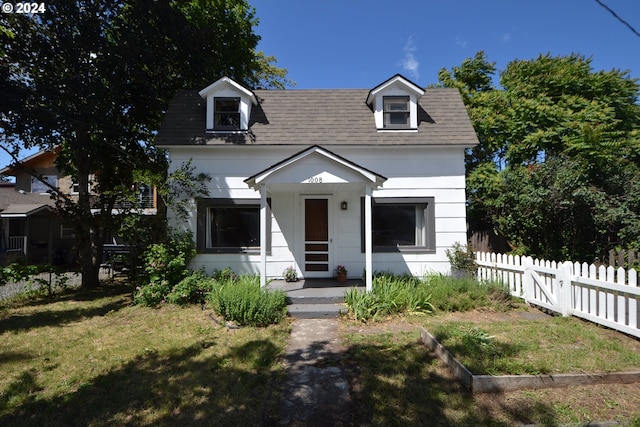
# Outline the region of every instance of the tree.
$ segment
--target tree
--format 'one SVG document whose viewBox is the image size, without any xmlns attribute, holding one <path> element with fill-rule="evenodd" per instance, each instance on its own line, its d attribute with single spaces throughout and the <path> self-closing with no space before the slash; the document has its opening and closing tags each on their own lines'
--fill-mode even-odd
<svg viewBox="0 0 640 427">
<path fill-rule="evenodd" d="M 131 186 L 143 170 L 150 176 L 161 177 L 166 169 L 165 156 L 153 147 L 152 140 L 172 95 L 180 88 L 199 88 L 225 75 L 252 87 L 284 87 L 286 70 L 275 68 L 274 59 L 254 50 L 260 38 L 252 31 L 257 22 L 254 10 L 243 0 L 128 0 L 117 2 L 102 0 L 60 0 L 49 4 L 43 14 L 2 14 L 0 38 L 4 51 L 0 68 L 0 146 L 17 161 L 20 148 L 60 146 L 61 150 L 57 165 L 62 172 L 71 175 L 80 189 L 77 200 L 56 191 L 57 208 L 74 226 L 82 272 L 82 286 L 97 287 L 104 237 L 122 224 L 124 216 L 114 214 L 114 206 L 124 198 L 132 198 Z"/>
<path fill-rule="evenodd" d="M 560 57 L 541 55 L 532 60 L 513 60 L 500 75 L 500 86 L 492 85 L 495 67 L 481 52 L 451 70 L 440 70 L 440 85 L 460 88 L 481 144 L 469 152 L 467 158 L 467 181 L 470 219 L 488 224 L 505 237 L 515 251 L 547 258 L 572 258 L 590 261 L 614 247 L 638 247 L 640 243 L 640 199 L 638 195 L 640 172 L 640 107 L 637 103 L 639 88 L 636 80 L 619 70 L 593 72 L 590 59 L 576 54 Z"/>
</svg>

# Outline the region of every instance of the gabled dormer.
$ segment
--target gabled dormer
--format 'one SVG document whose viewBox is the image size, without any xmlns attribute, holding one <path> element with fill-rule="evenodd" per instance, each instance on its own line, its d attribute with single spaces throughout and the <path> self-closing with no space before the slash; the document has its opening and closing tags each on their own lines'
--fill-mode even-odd
<svg viewBox="0 0 640 427">
<path fill-rule="evenodd" d="M 380 131 L 390 131 L 417 130 L 418 126 L 418 101 L 424 93 L 424 89 L 405 78 L 399 74 L 397 74 L 370 91 L 366 101 L 374 113 L 376 128 Z"/>
<path fill-rule="evenodd" d="M 232 132 L 247 131 L 249 126 L 249 120 L 252 106 L 257 104 L 257 100 L 253 92 L 240 85 L 228 77 L 223 77 L 199 92 L 199 95 L 206 100 L 206 128 L 207 132 Z"/>
</svg>

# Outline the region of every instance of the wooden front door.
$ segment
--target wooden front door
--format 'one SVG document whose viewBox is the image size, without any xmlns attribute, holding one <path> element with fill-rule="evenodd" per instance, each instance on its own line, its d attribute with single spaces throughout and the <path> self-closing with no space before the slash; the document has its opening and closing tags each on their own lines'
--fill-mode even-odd
<svg viewBox="0 0 640 427">
<path fill-rule="evenodd" d="M 314 198 L 304 198 L 304 272 L 305 277 L 330 277 L 330 245 L 331 241 L 329 229 L 329 200 L 326 198 Z"/>
</svg>

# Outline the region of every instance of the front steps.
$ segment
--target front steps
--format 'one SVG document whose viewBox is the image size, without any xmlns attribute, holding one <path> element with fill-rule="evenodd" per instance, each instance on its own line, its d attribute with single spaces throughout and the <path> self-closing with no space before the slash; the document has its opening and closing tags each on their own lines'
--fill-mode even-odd
<svg viewBox="0 0 640 427">
<path fill-rule="evenodd" d="M 365 288 L 361 280 L 350 280 L 345 283 L 339 283 L 332 279 L 308 279 L 295 282 L 275 281 L 271 282 L 268 286 L 273 289 L 280 289 L 285 291 L 287 295 L 288 309 L 289 314 L 294 318 L 309 319 L 337 318 L 341 312 L 346 312 L 346 306 L 344 303 L 344 293 L 352 287 Z"/>
<path fill-rule="evenodd" d="M 342 303 L 329 304 L 325 303 L 313 304 L 303 303 L 292 303 L 288 305 L 288 312 L 291 317 L 301 319 L 307 319 L 338 318 L 341 312 L 346 312 L 346 305 Z"/>
</svg>

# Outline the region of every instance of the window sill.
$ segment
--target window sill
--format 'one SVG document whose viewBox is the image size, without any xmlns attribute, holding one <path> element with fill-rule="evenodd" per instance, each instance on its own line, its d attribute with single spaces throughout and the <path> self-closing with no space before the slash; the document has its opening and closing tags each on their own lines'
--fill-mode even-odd
<svg viewBox="0 0 640 427">
<path fill-rule="evenodd" d="M 412 133 L 417 133 L 419 129 L 415 128 L 381 128 L 377 129 L 377 132 L 382 133 L 397 133 L 401 132 Z"/>
<path fill-rule="evenodd" d="M 260 248 L 245 248 L 227 247 L 222 248 L 209 248 L 199 249 L 198 252 L 200 254 L 239 254 L 256 255 L 260 255 Z M 267 256 L 271 255 L 271 251 L 269 248 L 267 251 Z"/>
<path fill-rule="evenodd" d="M 373 247 L 372 252 L 375 253 L 395 253 L 418 254 L 435 254 L 437 250 L 433 248 L 414 246 L 389 246 L 387 247 Z"/>
<path fill-rule="evenodd" d="M 248 133 L 248 130 L 236 129 L 206 129 L 206 133 L 209 134 L 244 134 Z"/>
</svg>

